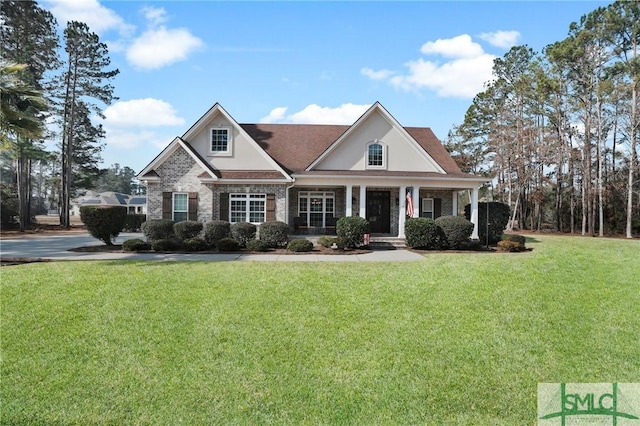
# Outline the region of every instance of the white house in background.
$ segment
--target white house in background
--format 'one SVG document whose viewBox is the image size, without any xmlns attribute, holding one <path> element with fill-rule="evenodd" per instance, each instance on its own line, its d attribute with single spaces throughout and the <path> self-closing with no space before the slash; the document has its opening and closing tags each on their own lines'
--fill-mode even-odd
<svg viewBox="0 0 640 426">
<path fill-rule="evenodd" d="M 115 205 L 119 205 L 126 206 L 129 214 L 147 214 L 147 204 L 145 195 L 131 195 L 114 192 L 105 192 L 99 193 L 92 191 L 87 191 L 84 195 L 71 201 L 71 206 L 70 215 L 75 216 L 80 216 L 80 207 L 84 206 Z"/>
<path fill-rule="evenodd" d="M 477 239 L 478 189 L 487 179 L 462 172 L 432 131 L 425 127 L 404 127 L 379 103 L 374 103 L 353 125 L 243 124 L 238 123 L 217 103 L 180 137 L 176 138 L 139 173 L 138 177 L 147 187 L 148 219 L 196 220 L 200 221 L 221 220 L 258 223 L 277 220 L 322 232 L 334 226 L 337 219 L 346 216 L 362 216 L 370 222 L 372 234 L 403 237 L 406 217 L 432 217 L 458 214 L 458 192 L 470 190 L 472 209 L 471 219 L 475 226 L 472 237 Z"/>
</svg>

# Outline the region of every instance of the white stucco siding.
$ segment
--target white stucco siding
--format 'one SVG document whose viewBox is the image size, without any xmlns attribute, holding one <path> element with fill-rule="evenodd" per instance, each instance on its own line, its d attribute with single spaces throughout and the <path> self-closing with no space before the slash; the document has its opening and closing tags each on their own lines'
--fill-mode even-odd
<svg viewBox="0 0 640 426">
<path fill-rule="evenodd" d="M 187 140 L 196 150 L 204 160 L 212 165 L 215 169 L 222 170 L 274 170 L 274 168 L 253 143 L 249 140 L 230 122 L 223 115 L 218 115 L 202 125 L 200 131 Z M 231 141 L 231 152 L 228 154 L 222 154 L 216 155 L 212 154 L 210 149 L 211 137 L 211 129 L 217 127 L 229 128 L 232 136 Z"/>
<path fill-rule="evenodd" d="M 385 170 L 392 171 L 411 171 L 434 172 L 439 171 L 427 160 L 425 152 L 413 141 L 404 136 L 404 131 L 395 127 L 379 114 L 372 114 L 351 133 L 322 161 L 314 168 L 318 170 L 366 170 L 367 148 L 368 144 L 377 140 L 381 142 L 385 148 Z"/>
</svg>

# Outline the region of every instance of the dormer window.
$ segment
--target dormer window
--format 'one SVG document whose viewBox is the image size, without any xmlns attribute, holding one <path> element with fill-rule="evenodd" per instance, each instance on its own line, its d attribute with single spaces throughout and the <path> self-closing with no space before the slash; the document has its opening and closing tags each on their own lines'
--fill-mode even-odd
<svg viewBox="0 0 640 426">
<path fill-rule="evenodd" d="M 211 135 L 210 148 L 212 154 L 218 154 L 222 155 L 231 153 L 231 133 L 229 128 L 218 127 L 220 128 L 211 128 Z"/>
<path fill-rule="evenodd" d="M 385 145 L 378 141 L 374 141 L 367 145 L 367 168 L 384 168 L 386 165 L 385 159 L 386 155 L 385 150 Z"/>
</svg>

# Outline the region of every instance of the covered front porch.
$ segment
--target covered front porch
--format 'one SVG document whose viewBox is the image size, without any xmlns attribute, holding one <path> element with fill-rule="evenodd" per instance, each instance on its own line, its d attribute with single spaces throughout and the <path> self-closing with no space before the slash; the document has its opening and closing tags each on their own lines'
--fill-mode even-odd
<svg viewBox="0 0 640 426">
<path fill-rule="evenodd" d="M 434 219 L 444 215 L 459 215 L 458 197 L 461 192 L 469 192 L 471 200 L 471 221 L 475 224 L 471 239 L 478 239 L 477 219 L 478 215 L 478 183 L 465 187 L 447 182 L 402 181 L 395 185 L 389 185 L 389 179 L 366 182 L 328 182 L 324 185 L 294 185 L 287 190 L 287 211 L 288 223 L 292 225 L 295 233 L 303 235 L 316 235 L 335 234 L 336 221 L 341 217 L 358 216 L 366 218 L 370 224 L 372 237 L 389 237 L 404 238 L 404 224 L 409 217 L 426 217 Z"/>
</svg>

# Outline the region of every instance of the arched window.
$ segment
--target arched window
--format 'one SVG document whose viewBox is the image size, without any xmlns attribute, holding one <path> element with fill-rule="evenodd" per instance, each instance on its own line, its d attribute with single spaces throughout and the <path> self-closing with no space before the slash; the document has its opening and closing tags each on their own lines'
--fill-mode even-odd
<svg viewBox="0 0 640 426">
<path fill-rule="evenodd" d="M 367 168 L 385 168 L 385 146 L 377 140 L 367 145 Z"/>
</svg>

